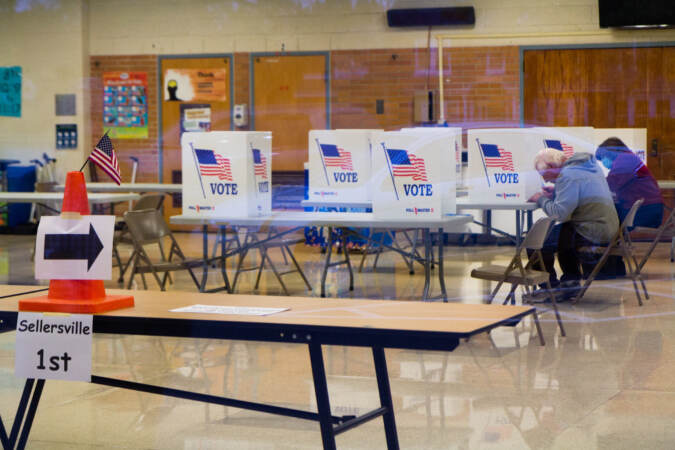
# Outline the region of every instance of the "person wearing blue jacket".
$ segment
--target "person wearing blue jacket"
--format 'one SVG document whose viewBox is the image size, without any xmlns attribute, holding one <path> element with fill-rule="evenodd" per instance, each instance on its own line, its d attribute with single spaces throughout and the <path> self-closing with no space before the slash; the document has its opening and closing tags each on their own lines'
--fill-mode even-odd
<svg viewBox="0 0 675 450">
<path fill-rule="evenodd" d="M 577 248 L 595 244 L 607 244 L 619 229 L 619 221 L 611 193 L 604 175 L 594 156 L 587 153 L 577 153 L 570 157 L 565 156 L 560 150 L 546 148 L 535 156 L 535 168 L 546 182 L 554 184 L 552 188 L 546 187 L 528 200 L 535 203 L 550 217 L 555 218 L 559 223 L 553 227 L 542 250 L 544 266 L 549 273 L 551 284 L 560 300 L 572 298 L 578 293 L 582 276 L 582 263 Z M 554 258 L 556 251 L 563 276 L 558 279 L 554 266 Z"/>
</svg>

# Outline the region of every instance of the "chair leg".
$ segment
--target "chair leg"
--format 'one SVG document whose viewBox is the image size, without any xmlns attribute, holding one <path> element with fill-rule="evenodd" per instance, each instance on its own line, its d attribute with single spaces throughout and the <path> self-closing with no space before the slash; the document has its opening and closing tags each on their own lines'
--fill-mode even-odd
<svg viewBox="0 0 675 450">
<path fill-rule="evenodd" d="M 501 287 L 503 283 L 503 281 L 499 281 L 497 285 L 492 291 L 487 302 L 489 304 L 491 304 L 494 298 Z"/>
<path fill-rule="evenodd" d="M 263 246 L 259 248 L 259 251 L 261 258 L 260 264 L 257 272 L 256 281 L 254 287 L 257 291 L 259 284 L 264 267 L 266 257 L 269 261 L 269 256 L 267 253 L 267 249 Z M 270 264 L 272 264 L 271 262 L 270 260 Z"/>
<path fill-rule="evenodd" d="M 630 256 L 632 255 L 625 254 L 628 252 L 624 252 L 624 259 L 627 266 L 627 271 L 630 277 L 634 287 L 639 306 L 642 306 L 643 304 L 638 285 L 637 281 L 639 278 L 641 282 L 642 281 L 639 273 L 639 269 L 636 265 L 634 270 L 633 266 L 633 262 Z"/>
<path fill-rule="evenodd" d="M 547 291 L 549 292 L 549 296 L 559 328 L 563 337 L 567 335 L 566 334 L 562 321 L 558 308 L 555 296 L 552 291 L 552 287 L 549 280 L 547 282 Z"/>
<path fill-rule="evenodd" d="M 382 253 L 386 232 L 383 231 L 381 235 L 381 236 L 373 265 L 373 271 L 375 271 L 377 266 L 378 261 L 381 253 Z"/>
</svg>

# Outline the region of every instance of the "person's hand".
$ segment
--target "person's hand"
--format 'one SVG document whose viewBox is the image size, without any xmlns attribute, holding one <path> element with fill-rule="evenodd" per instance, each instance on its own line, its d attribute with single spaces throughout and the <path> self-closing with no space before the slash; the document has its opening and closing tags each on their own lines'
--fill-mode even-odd
<svg viewBox="0 0 675 450">
<path fill-rule="evenodd" d="M 543 192 L 546 197 L 551 198 L 552 198 L 554 193 L 555 187 L 553 186 L 544 186 L 543 188 Z"/>
<path fill-rule="evenodd" d="M 537 192 L 528 199 L 529 202 L 533 202 L 536 203 L 539 199 L 540 198 L 546 194 L 543 192 Z"/>
</svg>

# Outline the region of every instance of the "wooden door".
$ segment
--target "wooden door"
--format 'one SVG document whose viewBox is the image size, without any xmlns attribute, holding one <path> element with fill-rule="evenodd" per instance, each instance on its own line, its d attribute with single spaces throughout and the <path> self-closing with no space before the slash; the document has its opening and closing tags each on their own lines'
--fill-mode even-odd
<svg viewBox="0 0 675 450">
<path fill-rule="evenodd" d="M 231 130 L 231 57 L 193 58 L 161 58 L 160 83 L 161 93 L 162 141 L 161 149 L 163 165 L 162 170 L 164 183 L 181 183 L 181 150 L 180 139 L 183 130 L 192 131 L 199 129 L 206 131 L 216 131 Z M 180 196 L 174 196 L 165 202 L 165 217 L 181 214 Z M 200 113 L 200 117 L 194 118 L 196 113 Z"/>
<path fill-rule="evenodd" d="M 309 129 L 327 129 L 327 55 L 312 55 L 253 56 L 253 108 L 255 129 L 261 131 L 272 131 L 272 170 L 276 172 L 283 171 L 302 171 L 304 162 L 308 160 L 307 146 Z"/>
<path fill-rule="evenodd" d="M 524 51 L 524 119 L 526 125 L 559 126 L 593 126 L 597 128 L 647 128 L 647 144 L 648 166 L 657 179 L 675 179 L 675 104 L 675 47 L 643 47 L 635 48 L 568 49 L 530 50 Z M 657 148 L 651 148 L 654 141 Z"/>
</svg>

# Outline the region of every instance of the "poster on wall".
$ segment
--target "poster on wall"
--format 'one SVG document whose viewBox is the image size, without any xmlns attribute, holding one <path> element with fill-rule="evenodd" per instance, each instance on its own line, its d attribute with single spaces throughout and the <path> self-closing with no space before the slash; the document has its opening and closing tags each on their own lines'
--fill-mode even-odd
<svg viewBox="0 0 675 450">
<path fill-rule="evenodd" d="M 180 117 L 181 135 L 185 132 L 198 132 L 211 131 L 211 109 L 210 104 L 186 104 L 180 103 Z"/>
<path fill-rule="evenodd" d="M 22 70 L 20 66 L 13 66 L 9 67 L 0 67 L 0 116 L 21 117 L 21 96 Z"/>
<path fill-rule="evenodd" d="M 164 75 L 164 101 L 183 101 L 222 102 L 227 101 L 227 79 L 228 73 L 227 69 L 167 69 Z"/>
<path fill-rule="evenodd" d="M 103 88 L 104 92 L 103 113 L 103 120 L 104 130 L 108 131 L 111 138 L 124 139 L 148 139 L 147 78 L 147 72 L 108 72 L 103 74 Z"/>
</svg>

